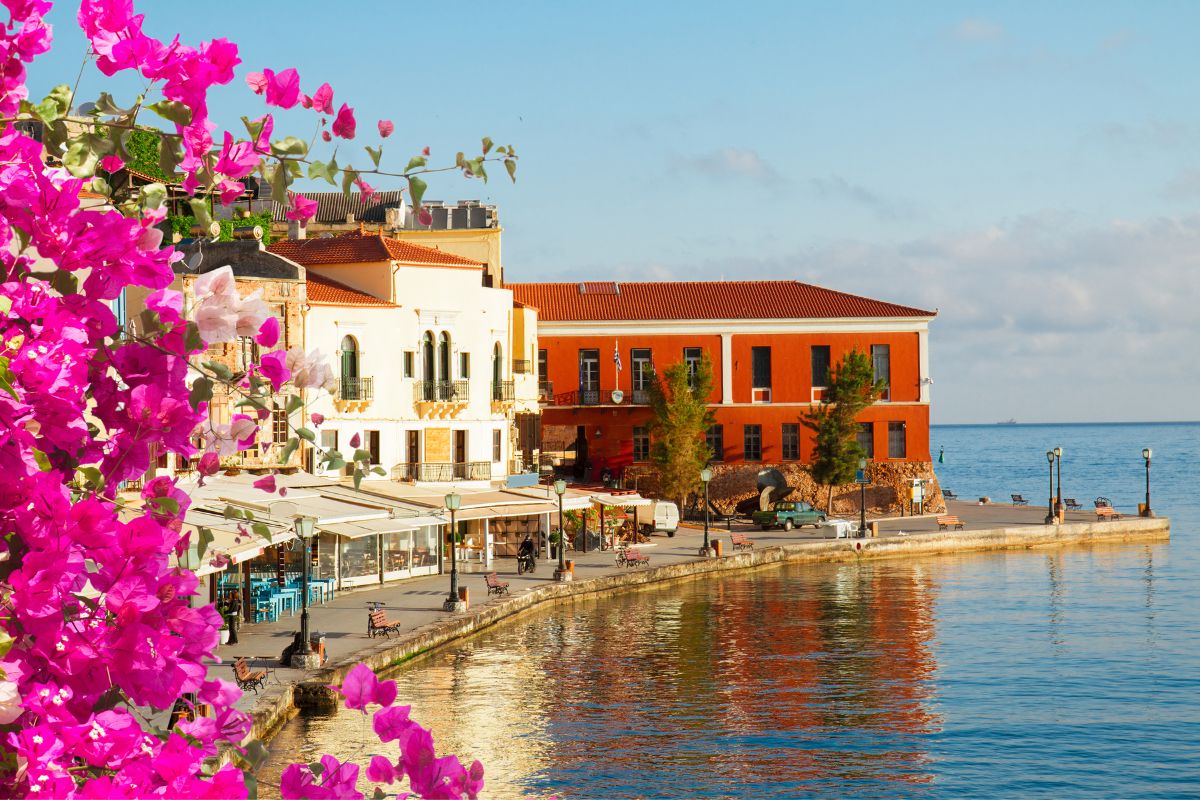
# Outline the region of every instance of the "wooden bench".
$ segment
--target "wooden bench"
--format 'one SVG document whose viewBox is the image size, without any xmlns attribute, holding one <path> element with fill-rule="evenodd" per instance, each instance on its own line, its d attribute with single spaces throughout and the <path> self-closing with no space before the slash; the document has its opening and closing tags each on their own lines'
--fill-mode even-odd
<svg viewBox="0 0 1200 800">
<path fill-rule="evenodd" d="M 1021 506 L 1028 505 L 1028 501 L 1024 499 L 1022 495 L 1018 494 L 1011 494 L 1012 504 L 1014 506 Z"/>
<path fill-rule="evenodd" d="M 947 528 L 961 529 L 963 528 L 963 524 L 959 517 L 955 515 L 943 515 L 937 517 L 937 523 L 940 530 L 949 529 Z"/>
<path fill-rule="evenodd" d="M 1121 515 L 1112 506 L 1097 506 L 1095 510 L 1098 520 L 1109 519 L 1120 519 Z"/>
<path fill-rule="evenodd" d="M 943 489 L 942 492 L 944 499 L 949 500 L 957 500 L 958 498 L 956 494 L 952 491 L 947 489 Z"/>
<path fill-rule="evenodd" d="M 736 551 L 744 549 L 752 549 L 755 543 L 751 540 L 743 533 L 731 532 L 731 539 L 732 549 Z"/>
<path fill-rule="evenodd" d="M 485 581 L 489 595 L 507 595 L 509 592 L 509 582 L 499 581 L 497 573 L 493 572 L 485 575 Z"/>
<path fill-rule="evenodd" d="M 390 637 L 391 632 L 398 632 L 402 624 L 388 619 L 385 612 L 381 610 L 374 610 L 369 613 L 368 622 L 368 636 L 373 638 L 380 635 Z"/>
<path fill-rule="evenodd" d="M 267 670 L 251 670 L 245 658 L 239 656 L 232 665 L 236 684 L 241 690 L 251 689 L 257 694 L 259 688 L 263 687 L 267 674 Z"/>
<path fill-rule="evenodd" d="M 1077 511 L 1082 510 L 1082 505 L 1078 503 L 1076 499 L 1072 498 L 1068 498 L 1063 500 L 1064 504 L 1068 510 Z"/>
</svg>

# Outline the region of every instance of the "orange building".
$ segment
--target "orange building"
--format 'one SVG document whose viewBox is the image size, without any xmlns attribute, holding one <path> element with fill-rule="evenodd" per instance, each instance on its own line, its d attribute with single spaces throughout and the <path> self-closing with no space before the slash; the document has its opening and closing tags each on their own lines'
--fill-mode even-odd
<svg viewBox="0 0 1200 800">
<path fill-rule="evenodd" d="M 890 388 L 884 398 L 860 415 L 860 442 L 875 462 L 929 462 L 928 324 L 937 313 L 843 293 L 794 281 L 724 281 L 637 283 L 594 282 L 508 284 L 518 302 L 538 309 L 539 375 L 542 385 L 545 450 L 554 450 L 556 440 L 575 452 L 593 478 L 648 461 L 650 449 L 648 391 L 655 372 L 680 361 L 712 360 L 713 387 L 710 399 L 716 421 L 707 438 L 717 461 L 756 466 L 811 463 L 813 436 L 800 423 L 801 415 L 821 399 L 830 369 L 854 348 L 871 356 L 878 377 L 886 378 Z"/>
</svg>

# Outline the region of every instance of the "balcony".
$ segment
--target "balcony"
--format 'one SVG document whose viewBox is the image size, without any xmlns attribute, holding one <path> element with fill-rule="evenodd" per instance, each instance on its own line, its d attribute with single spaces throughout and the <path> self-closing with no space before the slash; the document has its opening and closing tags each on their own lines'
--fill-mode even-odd
<svg viewBox="0 0 1200 800">
<path fill-rule="evenodd" d="M 361 411 L 374 400 L 374 390 L 373 377 L 343 377 L 337 384 L 334 394 L 335 406 L 339 412 L 356 411 Z"/>
<path fill-rule="evenodd" d="M 538 385 L 538 400 L 542 403 L 551 403 L 553 400 L 553 386 L 552 382 L 546 381 L 540 381 Z"/>
<path fill-rule="evenodd" d="M 491 398 L 493 402 L 509 402 L 513 401 L 515 396 L 514 387 L 514 381 L 494 381 L 491 385 Z"/>
<path fill-rule="evenodd" d="M 545 389 L 540 395 L 543 402 L 549 405 L 561 407 L 584 406 L 617 406 L 650 405 L 650 391 L 639 389 L 628 393 L 622 392 L 620 403 L 613 400 L 613 391 L 609 389 L 587 389 L 557 394 L 553 394 L 552 389 L 549 385 L 544 385 Z"/>
<path fill-rule="evenodd" d="M 469 399 L 469 380 L 457 380 L 455 381 L 417 381 L 414 385 L 414 401 L 419 415 L 424 418 L 446 418 L 455 416 L 467 406 Z"/>
<path fill-rule="evenodd" d="M 531 374 L 533 370 L 533 363 L 531 360 L 523 359 L 514 359 L 512 362 L 512 370 L 514 374 Z"/>
<path fill-rule="evenodd" d="M 455 463 L 413 462 L 397 464 L 391 469 L 391 479 L 395 481 L 448 482 L 459 480 L 491 480 L 492 463 L 485 462 L 459 462 Z"/>
<path fill-rule="evenodd" d="M 646 389 L 634 389 L 631 394 L 630 401 L 631 405 L 648 405 L 650 402 L 650 392 Z"/>
</svg>

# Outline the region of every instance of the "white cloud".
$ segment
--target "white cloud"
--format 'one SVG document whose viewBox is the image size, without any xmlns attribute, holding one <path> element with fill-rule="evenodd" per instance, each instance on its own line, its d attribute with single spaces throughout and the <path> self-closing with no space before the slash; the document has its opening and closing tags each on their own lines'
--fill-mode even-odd
<svg viewBox="0 0 1200 800">
<path fill-rule="evenodd" d="M 912 218 L 915 212 L 911 203 L 886 197 L 866 187 L 853 183 L 838 175 L 832 175 L 827 178 L 816 178 L 809 181 L 818 194 L 827 199 L 842 199 L 867 208 L 881 219 L 892 220 Z"/>
<path fill-rule="evenodd" d="M 1190 169 L 1179 174 L 1164 186 L 1162 193 L 1167 199 L 1188 201 L 1200 198 L 1200 169 Z"/>
<path fill-rule="evenodd" d="M 1004 35 L 1004 29 L 1002 25 L 994 21 L 981 18 L 971 18 L 960 21 L 951 31 L 951 36 L 958 41 L 983 41 L 999 39 Z"/>
<path fill-rule="evenodd" d="M 784 182 L 783 178 L 775 168 L 754 150 L 732 147 L 726 147 L 711 152 L 677 159 L 673 171 L 697 173 L 718 180 L 738 179 L 751 181 L 764 185 L 775 186 Z"/>
</svg>

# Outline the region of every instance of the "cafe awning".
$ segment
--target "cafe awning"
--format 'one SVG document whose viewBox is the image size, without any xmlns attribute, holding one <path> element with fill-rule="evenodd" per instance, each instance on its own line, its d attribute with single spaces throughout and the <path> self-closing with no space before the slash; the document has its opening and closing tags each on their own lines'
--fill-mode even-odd
<svg viewBox="0 0 1200 800">
<path fill-rule="evenodd" d="M 329 533 L 351 539 L 355 539 L 373 535 L 411 531 L 432 525 L 441 525 L 449 520 L 438 516 L 424 515 L 416 517 L 405 517 L 390 519 L 365 520 L 345 523 L 317 524 L 316 529 L 321 532 Z"/>
<path fill-rule="evenodd" d="M 457 520 L 461 521 L 479 519 L 508 518 L 543 514 L 557 511 L 557 505 L 546 502 L 536 502 L 532 503 L 479 507 L 460 510 L 455 515 Z"/>
<path fill-rule="evenodd" d="M 592 493 L 593 502 L 604 506 L 623 507 L 635 507 L 648 506 L 652 505 L 654 501 L 643 497 L 636 493 L 620 494 Z"/>
</svg>

